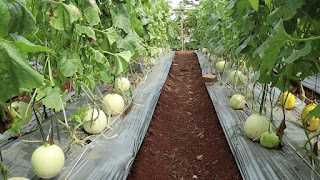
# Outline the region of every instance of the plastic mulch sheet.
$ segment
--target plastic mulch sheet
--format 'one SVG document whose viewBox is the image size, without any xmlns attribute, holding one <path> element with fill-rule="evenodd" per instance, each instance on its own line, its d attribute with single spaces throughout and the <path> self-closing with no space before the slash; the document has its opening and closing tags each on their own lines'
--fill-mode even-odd
<svg viewBox="0 0 320 180">
<path fill-rule="evenodd" d="M 302 84 L 303 86 L 308 88 L 312 90 L 318 94 L 320 95 L 320 74 L 316 74 L 318 75 L 306 77 L 302 82 Z"/>
<path fill-rule="evenodd" d="M 64 179 L 77 180 L 92 179 L 96 180 L 101 179 L 106 180 L 126 179 L 130 171 L 132 163 L 139 149 L 147 130 L 160 94 L 163 85 L 170 69 L 175 52 L 171 52 L 160 57 L 158 62 L 145 77 L 145 82 L 133 89 L 133 101 L 132 106 L 127 108 L 122 115 L 112 118 L 113 126 L 103 133 L 92 137 L 90 143 L 81 147 L 75 144 L 69 152 L 68 150 L 70 138 L 65 127 L 59 125 L 61 142 L 56 142 L 64 151 L 66 155 L 66 160 L 65 167 L 60 174 L 52 179 Z M 11 140 L 13 135 L 6 133 L 0 136 L 0 142 L 4 163 L 10 169 L 9 173 L 9 177 L 17 176 L 24 177 L 31 179 L 39 179 L 32 171 L 30 163 L 32 152 L 43 143 L 34 143 L 22 141 L 21 140 L 33 141 L 42 139 L 39 130 L 21 137 L 14 141 Z M 85 106 L 87 102 L 91 102 L 83 95 L 79 100 L 68 105 L 66 109 L 67 117 L 71 115 L 79 108 Z M 50 121 L 46 121 L 43 125 L 43 129 L 47 135 L 50 124 Z M 63 114 L 59 112 L 56 116 L 63 120 Z M 55 118 L 55 116 L 50 116 L 49 118 Z M 99 88 L 102 89 L 106 88 L 106 86 Z"/>
<path fill-rule="evenodd" d="M 279 150 L 263 148 L 259 143 L 253 142 L 245 137 L 243 131 L 245 122 L 248 116 L 250 116 L 253 109 L 247 106 L 242 110 L 233 110 L 229 105 L 230 96 L 235 93 L 233 89 L 226 84 L 219 81 L 212 85 L 206 84 L 207 89 L 216 111 L 221 125 L 224 131 L 227 140 L 236 162 L 242 175 L 243 179 L 250 179 L 254 180 L 261 179 L 299 179 L 303 180 L 308 179 L 320 179 L 319 174 L 313 169 L 307 156 L 304 150 L 299 150 L 299 147 L 303 145 L 306 139 L 305 133 L 300 122 L 300 115 L 302 110 L 305 105 L 298 99 L 296 99 L 296 107 L 290 111 L 286 111 L 286 123 L 287 127 L 283 138 L 283 147 Z M 210 63 L 205 55 L 196 50 L 202 70 L 202 74 L 215 73 L 214 69 L 210 67 Z M 282 108 L 278 106 L 274 108 L 273 117 L 275 125 L 278 126 L 283 118 Z M 254 93 L 253 97 L 257 98 L 262 89 L 259 85 L 254 88 Z M 273 91 L 274 97 L 270 100 L 275 102 L 281 91 L 277 89 Z M 270 101 L 268 101 L 265 106 L 267 110 L 266 116 L 270 117 Z M 228 72 L 218 78 L 226 82 Z M 249 99 L 246 105 L 251 105 L 252 101 Z M 249 85 L 249 93 L 253 87 Z"/>
</svg>

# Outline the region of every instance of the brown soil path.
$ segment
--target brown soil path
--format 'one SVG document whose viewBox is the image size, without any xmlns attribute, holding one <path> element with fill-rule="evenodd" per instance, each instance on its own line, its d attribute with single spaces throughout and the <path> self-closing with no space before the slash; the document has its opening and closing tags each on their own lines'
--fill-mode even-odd
<svg viewBox="0 0 320 180">
<path fill-rule="evenodd" d="M 216 179 L 241 179 L 240 173 L 230 150 L 211 101 L 201 77 L 201 71 L 196 54 L 191 51 L 177 52 L 168 76 L 161 93 L 154 115 L 143 143 L 134 163 L 130 174 L 128 180 L 168 180 L 172 179 L 176 180 L 201 179 L 207 180 Z"/>
</svg>

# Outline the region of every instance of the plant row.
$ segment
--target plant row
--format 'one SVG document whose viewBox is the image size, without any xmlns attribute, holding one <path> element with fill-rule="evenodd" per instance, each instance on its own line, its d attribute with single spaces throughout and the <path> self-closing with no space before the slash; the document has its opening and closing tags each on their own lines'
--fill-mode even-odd
<svg viewBox="0 0 320 180">
<path fill-rule="evenodd" d="M 37 130 L 41 132 L 44 145 L 39 147 L 34 153 L 31 160 L 32 167 L 36 175 L 42 178 L 51 178 L 57 175 L 64 166 L 65 157 L 63 152 L 58 146 L 54 144 L 53 133 L 46 138 L 40 125 L 46 120 L 49 112 L 56 113 L 63 110 L 64 119 L 57 119 L 58 123 L 63 124 L 70 134 L 71 143 L 85 144 L 85 140 L 77 139 L 76 131 L 82 128 L 89 134 L 98 134 L 111 126 L 110 117 L 121 113 L 132 95 L 132 87 L 129 79 L 138 80 L 137 66 L 142 70 L 153 66 L 157 61 L 159 55 L 169 50 L 172 38 L 175 34 L 169 16 L 169 4 L 163 0 L 118 0 L 114 1 L 84 0 L 0 0 L 0 72 L 1 76 L 0 99 L 0 132 L 20 133 L 22 126 L 27 124 L 34 114 L 38 124 Z M 84 92 L 90 101 L 86 107 L 77 110 L 74 115 L 67 117 L 65 111 L 66 104 L 65 99 L 69 91 L 73 91 L 78 95 Z M 112 93 L 104 97 L 98 96 L 92 92 L 103 84 L 112 84 Z M 2 179 L 7 179 L 7 169 L 1 162 Z M 57 155 L 49 157 L 51 152 Z"/>
<path fill-rule="evenodd" d="M 229 85 L 232 85 L 238 94 L 230 98 L 230 105 L 236 109 L 241 109 L 245 103 L 245 99 L 249 96 L 248 87 L 252 82 L 253 87 L 257 84 L 262 85 L 262 92 L 257 101 L 260 107 L 246 121 L 244 131 L 247 137 L 255 141 L 260 141 L 261 145 L 268 148 L 277 148 L 285 131 L 286 113 L 295 107 L 295 95 L 301 94 L 303 100 L 308 99 L 311 103 L 305 106 L 301 114 L 301 123 L 306 135 L 307 139 L 303 147 L 311 158 L 316 167 L 320 172 L 317 141 L 320 134 L 319 128 L 320 106 L 315 99 L 306 97 L 304 89 L 301 83 L 307 76 L 316 76 L 320 71 L 320 55 L 318 50 L 320 46 L 320 18 L 319 14 L 320 6 L 316 1 L 307 2 L 303 0 L 270 0 L 266 1 L 252 0 L 241 0 L 221 1 L 207 0 L 201 2 L 196 14 L 197 24 L 193 35 L 200 43 L 201 51 L 206 54 L 219 73 L 224 73 L 231 67 L 236 68 L 229 74 L 228 81 Z M 279 127 L 274 127 L 272 117 L 273 109 L 278 103 L 282 106 L 284 114 Z M 276 103 L 270 106 L 271 118 L 266 118 L 267 98 L 272 97 Z M 273 97 L 275 87 L 283 93 L 278 97 Z M 313 86 L 317 87 L 316 81 Z"/>
</svg>

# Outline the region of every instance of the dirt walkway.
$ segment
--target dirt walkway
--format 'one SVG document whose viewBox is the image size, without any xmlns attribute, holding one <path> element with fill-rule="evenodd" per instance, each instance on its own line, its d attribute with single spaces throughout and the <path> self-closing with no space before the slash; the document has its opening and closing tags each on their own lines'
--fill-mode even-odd
<svg viewBox="0 0 320 180">
<path fill-rule="evenodd" d="M 168 180 L 172 179 L 176 180 L 201 179 L 209 180 L 214 179 L 241 179 L 241 176 L 228 145 L 211 101 L 201 77 L 201 71 L 196 54 L 190 51 L 176 53 L 170 72 L 162 91 L 154 114 L 146 136 L 132 168 L 131 173 L 128 178 L 130 180 Z"/>
</svg>

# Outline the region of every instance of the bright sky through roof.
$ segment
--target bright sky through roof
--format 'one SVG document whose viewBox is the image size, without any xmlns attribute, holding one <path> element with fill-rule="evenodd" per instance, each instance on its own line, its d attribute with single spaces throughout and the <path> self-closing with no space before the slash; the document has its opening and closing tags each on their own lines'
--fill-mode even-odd
<svg viewBox="0 0 320 180">
<path fill-rule="evenodd" d="M 166 1 L 170 3 L 168 4 L 172 7 L 171 8 L 175 9 L 173 8 L 178 8 L 179 7 L 179 3 L 183 0 L 168 0 Z M 197 1 L 193 0 L 194 4 L 197 5 L 199 4 L 199 0 Z M 172 20 L 176 18 L 176 16 L 174 13 L 171 17 Z M 190 5 L 189 8 L 191 7 Z"/>
<path fill-rule="evenodd" d="M 174 8 L 178 7 L 180 2 L 182 1 L 180 0 L 173 0 L 171 1 L 173 2 L 169 3 L 172 8 Z"/>
<path fill-rule="evenodd" d="M 180 0 L 168 0 L 169 4 L 172 8 L 177 8 L 178 7 L 180 2 L 182 1 Z M 199 1 L 197 1 L 193 0 L 194 3 L 195 1 L 195 4 L 199 4 Z"/>
</svg>

